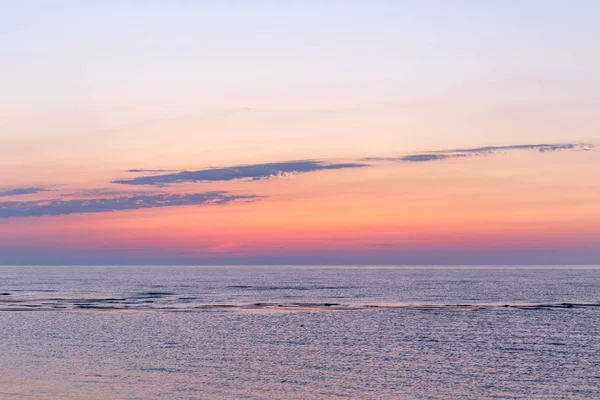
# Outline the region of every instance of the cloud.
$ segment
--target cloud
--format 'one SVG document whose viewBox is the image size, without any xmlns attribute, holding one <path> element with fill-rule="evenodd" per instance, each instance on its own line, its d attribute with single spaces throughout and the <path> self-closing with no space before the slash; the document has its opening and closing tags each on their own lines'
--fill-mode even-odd
<svg viewBox="0 0 600 400">
<path fill-rule="evenodd" d="M 497 146 L 491 146 L 472 148 L 443 150 L 412 154 L 398 157 L 364 158 L 363 161 L 395 161 L 415 163 L 437 161 L 452 158 L 458 158 L 474 156 L 489 155 L 503 152 L 519 150 L 537 150 L 538 152 L 565 151 L 590 151 L 595 147 L 591 144 L 571 143 L 566 144 L 537 144 L 519 145 Z"/>
<path fill-rule="evenodd" d="M 539 152 L 543 152 L 563 150 L 574 150 L 587 151 L 592 149 L 594 145 L 578 143 L 577 144 L 572 143 L 568 144 L 536 144 L 520 145 L 498 146 L 491 146 L 467 149 L 458 149 L 446 151 L 439 151 L 442 153 L 454 153 L 452 154 L 461 153 L 488 154 L 500 151 L 521 150 L 538 150 Z"/>
<path fill-rule="evenodd" d="M 108 188 L 93 188 L 89 189 L 82 189 L 71 193 L 67 193 L 60 195 L 63 197 L 109 197 L 132 196 L 139 196 L 146 195 L 161 194 L 161 192 L 143 191 L 134 191 L 120 190 Z"/>
<path fill-rule="evenodd" d="M 359 163 L 327 163 L 322 161 L 308 160 L 294 161 L 273 163 L 242 165 L 230 167 L 216 168 L 211 168 L 194 171 L 183 171 L 174 173 L 148 176 L 144 176 L 128 179 L 117 180 L 113 182 L 118 184 L 139 185 L 162 185 L 178 183 L 205 181 L 213 182 L 216 181 L 228 181 L 241 179 L 258 180 L 284 176 L 327 170 L 334 170 L 352 168 L 359 168 L 368 166 L 367 164 Z"/>
<path fill-rule="evenodd" d="M 394 160 L 398 160 L 408 162 L 425 162 L 441 160 L 453 157 L 464 157 L 467 155 L 459 154 L 452 155 L 446 154 L 417 154 L 411 155 L 401 157 L 398 159 L 394 158 Z"/>
<path fill-rule="evenodd" d="M 223 205 L 238 201 L 248 201 L 260 199 L 255 195 L 234 195 L 229 192 L 210 192 L 183 194 L 162 194 L 126 196 L 111 198 L 81 199 L 65 200 L 32 201 L 16 202 L 18 201 L 0 202 L 0 218 L 43 216 L 50 216 L 130 210 L 151 208 L 196 205 Z"/>
<path fill-rule="evenodd" d="M 0 197 L 18 196 L 23 195 L 36 194 L 36 193 L 48 191 L 48 189 L 41 187 L 25 187 L 23 188 L 16 188 L 0 190 Z"/>
</svg>

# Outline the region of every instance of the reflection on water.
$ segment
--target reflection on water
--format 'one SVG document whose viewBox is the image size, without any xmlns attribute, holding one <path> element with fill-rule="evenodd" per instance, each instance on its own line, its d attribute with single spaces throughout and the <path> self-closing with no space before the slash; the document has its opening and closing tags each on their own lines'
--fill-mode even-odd
<svg viewBox="0 0 600 400">
<path fill-rule="evenodd" d="M 600 397 L 600 269 L 543 269 L 277 268 L 137 267 L 115 268 L 84 267 L 0 268 L 0 399 L 279 399 L 283 398 L 440 399 L 590 399 Z"/>
</svg>

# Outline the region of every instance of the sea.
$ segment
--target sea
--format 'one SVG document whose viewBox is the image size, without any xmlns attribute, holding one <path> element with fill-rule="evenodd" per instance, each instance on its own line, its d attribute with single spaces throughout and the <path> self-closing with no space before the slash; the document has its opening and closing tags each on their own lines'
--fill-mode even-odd
<svg viewBox="0 0 600 400">
<path fill-rule="evenodd" d="M 264 267 L 148 266 L 144 267 L 41 266 L 35 267 L 0 267 L 0 399 L 88 400 L 105 399 L 452 399 L 600 399 L 600 267 L 483 267 L 409 267 L 367 266 L 307 267 L 280 266 Z"/>
</svg>

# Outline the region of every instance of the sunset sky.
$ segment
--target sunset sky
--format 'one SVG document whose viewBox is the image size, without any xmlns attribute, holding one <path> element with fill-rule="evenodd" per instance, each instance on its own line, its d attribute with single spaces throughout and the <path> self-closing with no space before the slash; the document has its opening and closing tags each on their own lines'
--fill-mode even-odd
<svg viewBox="0 0 600 400">
<path fill-rule="evenodd" d="M 596 0 L 409 1 L 375 0 L 265 1 L 7 0 L 0 5 L 0 264 L 573 264 L 600 264 L 600 5 Z"/>
</svg>

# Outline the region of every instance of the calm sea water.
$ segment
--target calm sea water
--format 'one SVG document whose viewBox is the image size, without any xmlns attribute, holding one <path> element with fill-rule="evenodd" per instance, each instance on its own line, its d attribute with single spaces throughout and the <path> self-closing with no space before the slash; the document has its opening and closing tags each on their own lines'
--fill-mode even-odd
<svg viewBox="0 0 600 400">
<path fill-rule="evenodd" d="M 0 267 L 0 399 L 449 399 L 600 399 L 600 268 L 349 268 L 262 267 Z"/>
</svg>

